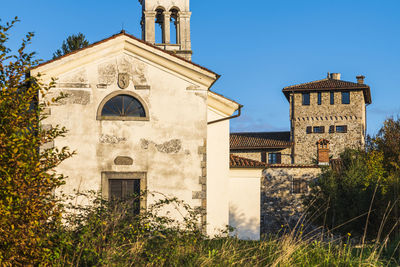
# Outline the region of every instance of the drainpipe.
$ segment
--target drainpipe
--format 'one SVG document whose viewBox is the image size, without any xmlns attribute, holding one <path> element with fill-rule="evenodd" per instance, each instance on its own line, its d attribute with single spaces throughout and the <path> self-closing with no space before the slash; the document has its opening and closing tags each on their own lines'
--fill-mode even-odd
<svg viewBox="0 0 400 267">
<path fill-rule="evenodd" d="M 220 119 L 214 121 L 208 122 L 208 125 L 216 123 L 227 120 L 233 119 L 241 116 L 241 110 L 243 106 L 244 105 L 239 105 L 239 107 L 237 111 L 238 111 L 238 114 L 228 117 Z"/>
</svg>

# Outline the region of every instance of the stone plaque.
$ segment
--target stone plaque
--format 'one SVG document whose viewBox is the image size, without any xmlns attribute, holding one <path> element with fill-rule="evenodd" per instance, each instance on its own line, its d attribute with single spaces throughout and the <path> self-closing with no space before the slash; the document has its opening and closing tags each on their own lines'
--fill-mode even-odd
<svg viewBox="0 0 400 267">
<path fill-rule="evenodd" d="M 114 160 L 115 165 L 133 165 L 133 159 L 129 157 L 119 156 Z"/>
<path fill-rule="evenodd" d="M 129 85 L 129 74 L 127 73 L 120 73 L 118 76 L 118 86 L 122 89 L 126 89 Z"/>
</svg>

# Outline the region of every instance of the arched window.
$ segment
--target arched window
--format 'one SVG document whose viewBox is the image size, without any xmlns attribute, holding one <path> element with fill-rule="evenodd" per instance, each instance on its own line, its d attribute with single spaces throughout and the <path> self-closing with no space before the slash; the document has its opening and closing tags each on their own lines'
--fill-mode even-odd
<svg viewBox="0 0 400 267">
<path fill-rule="evenodd" d="M 175 8 L 174 8 L 169 12 L 171 12 L 170 27 L 171 32 L 170 35 L 171 44 L 180 44 L 179 35 L 179 21 L 178 23 L 179 10 Z"/>
<path fill-rule="evenodd" d="M 155 25 L 156 23 L 155 30 L 155 43 L 162 44 L 160 43 L 165 43 L 165 36 L 164 13 L 164 9 L 163 9 L 160 7 L 156 9 Z M 157 26 L 158 24 L 158 28 Z"/>
<path fill-rule="evenodd" d="M 100 120 L 148 120 L 148 111 L 146 107 L 138 96 L 131 92 L 125 92 L 121 94 L 119 92 L 115 92 L 104 99 L 100 105 L 97 114 L 97 119 Z"/>
</svg>

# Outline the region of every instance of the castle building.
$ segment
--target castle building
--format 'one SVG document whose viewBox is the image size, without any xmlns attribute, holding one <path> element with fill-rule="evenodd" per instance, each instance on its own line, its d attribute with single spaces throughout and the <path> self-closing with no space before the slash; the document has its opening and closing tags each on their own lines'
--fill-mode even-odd
<svg viewBox="0 0 400 267">
<path fill-rule="evenodd" d="M 320 80 L 286 87 L 282 90 L 289 103 L 290 122 L 291 128 L 289 132 L 257 132 L 231 133 L 230 138 L 231 156 L 239 157 L 241 161 L 251 160 L 265 165 L 261 182 L 260 225 L 262 233 L 279 231 L 280 227 L 290 222 L 295 224 L 301 215 L 302 209 L 301 196 L 308 193 L 308 183 L 321 173 L 320 165 L 329 165 L 332 160 L 337 158 L 346 148 L 363 149 L 365 145 L 366 125 L 366 106 L 372 103 L 371 98 L 370 87 L 364 83 L 365 76 L 357 76 L 357 82 L 342 81 L 340 73 L 332 73 L 327 78 Z M 235 169 L 237 164 L 231 164 L 231 168 Z M 246 168 L 252 168 L 249 164 Z"/>
<path fill-rule="evenodd" d="M 329 74 L 327 79 L 286 87 L 282 90 L 289 103 L 290 108 L 291 140 L 293 141 L 292 154 L 293 163 L 308 164 L 317 161 L 317 142 L 322 139 L 328 140 L 330 145 L 330 157 L 337 158 L 342 151 L 346 148 L 363 148 L 365 144 L 366 128 L 366 105 L 371 104 L 371 100 L 370 87 L 364 83 L 364 76 L 357 76 L 357 83 L 345 81 L 341 81 L 341 74 L 337 73 Z"/>
</svg>

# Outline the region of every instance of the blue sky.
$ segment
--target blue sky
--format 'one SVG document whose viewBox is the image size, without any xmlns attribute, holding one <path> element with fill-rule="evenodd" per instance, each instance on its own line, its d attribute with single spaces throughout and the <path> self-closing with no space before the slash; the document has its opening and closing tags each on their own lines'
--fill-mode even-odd
<svg viewBox="0 0 400 267">
<path fill-rule="evenodd" d="M 289 106 L 281 91 L 284 86 L 325 78 L 327 72 L 341 72 L 343 80 L 355 81 L 358 74 L 366 75 L 366 83 L 371 86 L 373 104 L 368 107 L 368 133 L 376 134 L 386 117 L 400 115 L 400 0 L 338 0 L 334 1 L 322 0 L 281 0 L 277 1 L 263 0 L 244 1 L 232 0 L 191 0 L 193 61 L 211 69 L 223 76 L 214 86 L 214 90 L 244 105 L 243 116 L 231 122 L 232 131 L 272 131 L 289 130 Z M 43 59 L 50 59 L 68 35 L 80 32 L 84 33 L 90 42 L 98 41 L 118 32 L 124 27 L 125 31 L 140 37 L 140 25 L 141 9 L 138 0 L 71 0 L 65 1 L 33 0 L 1 1 L 0 17 L 4 23 L 17 15 L 22 21 L 15 27 L 10 45 L 15 48 L 25 32 L 32 31 L 37 34 L 31 48 Z"/>
</svg>

